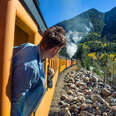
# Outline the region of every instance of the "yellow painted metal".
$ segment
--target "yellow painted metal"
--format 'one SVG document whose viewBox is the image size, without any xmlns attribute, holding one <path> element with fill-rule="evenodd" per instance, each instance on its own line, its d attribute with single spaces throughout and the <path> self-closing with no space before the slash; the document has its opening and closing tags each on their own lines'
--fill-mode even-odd
<svg viewBox="0 0 116 116">
<path fill-rule="evenodd" d="M 67 69 L 67 63 L 65 58 L 59 58 L 59 72 L 62 72 L 66 67 Z"/>
<path fill-rule="evenodd" d="M 76 64 L 78 62 L 76 60 L 72 60 L 71 63 L 71 65 Z"/>
<path fill-rule="evenodd" d="M 37 32 L 35 33 L 34 34 L 34 44 L 37 45 L 39 44 L 42 38 L 42 36 Z"/>
<path fill-rule="evenodd" d="M 54 92 L 56 83 L 58 76 L 58 70 L 57 70 L 55 75 L 53 79 L 53 86 L 50 90 L 49 88 L 48 90 L 43 98 L 43 99 L 36 113 L 36 116 L 48 116 L 49 110 L 50 110 L 50 106 Z"/>
<path fill-rule="evenodd" d="M 30 30 L 31 28 L 32 32 L 36 33 L 37 31 L 38 33 L 38 29 L 37 26 L 29 15 L 26 11 L 25 9 L 18 0 L 17 0 L 16 5 L 16 12 L 18 19 L 19 17 L 21 21 L 22 20 L 24 24 L 28 26 Z M 26 30 L 25 26 L 24 28 L 22 24 L 22 28 Z M 28 29 L 27 30 L 28 32 Z"/>
<path fill-rule="evenodd" d="M 15 45 L 19 45 L 26 42 L 37 43 L 39 43 L 42 37 L 41 36 L 38 32 L 37 26 L 25 10 L 18 0 L 0 0 L 0 116 L 10 116 L 11 108 L 11 80 L 10 76 L 11 68 L 12 55 L 13 51 L 13 46 Z M 15 41 L 14 38 L 14 32 L 15 34 Z M 16 26 L 15 23 L 15 18 L 16 20 Z M 16 17 L 17 14 L 17 19 Z"/>
<path fill-rule="evenodd" d="M 66 67 L 72 66 L 71 65 L 71 61 L 72 60 L 68 59 L 66 61 Z"/>
<path fill-rule="evenodd" d="M 11 86 L 10 86 L 11 84 L 11 80 L 10 76 L 11 64 L 13 50 L 14 36 L 15 19 L 16 15 L 16 5 L 15 0 L 0 0 L 0 116 L 10 116 L 11 103 L 10 99 L 11 101 L 11 88 L 10 90 Z"/>
<path fill-rule="evenodd" d="M 0 116 L 10 116 L 11 106 L 11 97 L 10 99 L 11 93 L 11 80 L 10 76 L 11 68 L 12 55 L 13 51 L 13 46 L 15 45 L 19 45 L 23 43 L 29 42 L 33 43 L 37 45 L 41 41 L 42 37 L 38 31 L 37 25 L 34 22 L 30 16 L 26 11 L 25 9 L 18 0 L 0 0 Z M 59 71 L 60 69 L 60 72 L 66 68 L 67 66 L 67 64 L 66 59 L 61 59 L 59 60 L 58 56 L 57 56 L 52 59 L 48 61 L 48 59 L 46 59 L 44 67 L 46 77 L 45 82 L 45 87 L 47 87 L 47 69 L 48 65 L 54 69 L 55 70 L 55 74 L 53 80 L 53 88 L 49 89 L 48 90 L 45 95 L 38 109 L 37 108 L 36 116 L 48 116 L 49 110 L 50 110 L 50 106 L 54 92 L 56 83 L 58 77 Z M 63 66 L 64 64 L 64 68 Z M 44 112 L 43 110 L 44 108 Z"/>
<path fill-rule="evenodd" d="M 44 65 L 45 78 L 45 89 L 47 86 L 47 73 L 48 63 L 48 59 L 46 59 Z"/>
</svg>

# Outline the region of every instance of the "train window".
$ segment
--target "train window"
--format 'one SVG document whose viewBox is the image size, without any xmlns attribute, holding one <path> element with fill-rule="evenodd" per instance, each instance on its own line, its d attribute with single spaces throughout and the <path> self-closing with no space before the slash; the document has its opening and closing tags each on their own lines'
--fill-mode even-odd
<svg viewBox="0 0 116 116">
<path fill-rule="evenodd" d="M 32 30 L 23 22 L 20 18 L 16 17 L 15 31 L 14 38 L 14 46 L 17 46 L 22 44 L 25 43 L 29 42 L 30 43 L 34 43 L 34 34 Z"/>
<path fill-rule="evenodd" d="M 15 35 L 14 42 L 14 46 L 17 46 L 24 43 L 28 42 L 29 39 L 29 35 L 20 28 L 21 27 L 15 26 Z"/>
</svg>

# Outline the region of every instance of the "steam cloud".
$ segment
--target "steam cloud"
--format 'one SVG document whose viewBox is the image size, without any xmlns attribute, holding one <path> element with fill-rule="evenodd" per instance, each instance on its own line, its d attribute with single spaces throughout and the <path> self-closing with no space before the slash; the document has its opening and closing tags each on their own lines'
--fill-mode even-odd
<svg viewBox="0 0 116 116">
<path fill-rule="evenodd" d="M 71 30 L 67 32 L 66 37 L 67 35 L 67 40 L 66 51 L 69 57 L 72 58 L 78 49 L 79 42 L 81 41 L 82 37 L 86 36 L 88 33 L 89 32 L 90 32 L 93 27 L 92 23 L 90 21 L 89 23 L 89 27 L 85 25 L 84 26 L 84 27 L 86 31 L 86 32 L 83 33 L 83 34 L 79 32 L 75 32 L 71 31 Z"/>
</svg>

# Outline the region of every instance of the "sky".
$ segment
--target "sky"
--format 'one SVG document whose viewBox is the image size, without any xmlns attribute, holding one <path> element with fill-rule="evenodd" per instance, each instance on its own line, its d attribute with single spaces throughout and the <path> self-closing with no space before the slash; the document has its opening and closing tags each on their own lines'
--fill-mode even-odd
<svg viewBox="0 0 116 116">
<path fill-rule="evenodd" d="M 40 6 L 41 11 L 48 27 L 50 27 L 56 24 L 65 20 L 70 19 L 79 14 L 87 10 L 92 8 L 96 8 L 98 10 L 102 12 L 106 12 L 113 8 L 114 7 L 116 7 L 116 0 L 39 0 Z"/>
</svg>

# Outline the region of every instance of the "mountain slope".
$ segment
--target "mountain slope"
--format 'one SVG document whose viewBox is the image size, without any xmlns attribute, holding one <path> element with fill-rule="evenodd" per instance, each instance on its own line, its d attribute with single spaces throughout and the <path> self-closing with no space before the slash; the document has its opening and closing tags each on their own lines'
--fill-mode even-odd
<svg viewBox="0 0 116 116">
<path fill-rule="evenodd" d="M 107 39 L 111 41 L 114 41 L 114 38 L 116 42 L 116 7 L 115 7 L 109 11 L 105 13 L 105 25 L 103 31 L 102 36 L 105 36 L 106 34 Z"/>
<path fill-rule="evenodd" d="M 79 15 L 78 15 L 71 19 L 67 20 L 64 21 L 57 24 L 55 24 L 63 27 L 64 27 L 64 28 L 66 31 L 67 32 L 71 30 L 71 31 L 82 32 L 90 32 L 88 31 L 97 32 L 101 32 L 104 26 L 104 13 L 101 12 L 93 8 L 94 9 L 87 10 L 89 11 L 84 12 Z"/>
<path fill-rule="evenodd" d="M 60 53 L 61 57 L 62 56 L 73 58 L 77 58 L 76 59 L 82 56 L 83 56 L 84 52 L 87 51 L 86 56 L 91 53 L 93 52 L 98 55 L 106 53 L 109 54 L 115 54 L 116 52 L 116 14 L 116 7 L 105 13 L 103 13 L 95 9 L 94 8 L 80 14 L 71 19 L 67 20 L 64 21 L 57 24 L 56 25 L 62 26 L 66 31 L 67 41 L 67 45 Z"/>
</svg>

